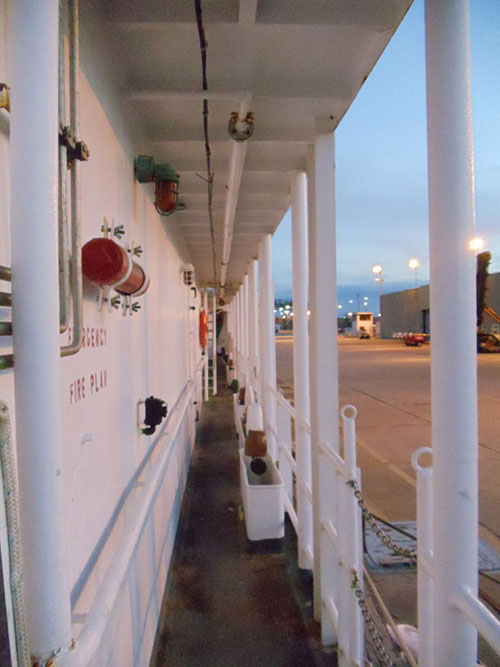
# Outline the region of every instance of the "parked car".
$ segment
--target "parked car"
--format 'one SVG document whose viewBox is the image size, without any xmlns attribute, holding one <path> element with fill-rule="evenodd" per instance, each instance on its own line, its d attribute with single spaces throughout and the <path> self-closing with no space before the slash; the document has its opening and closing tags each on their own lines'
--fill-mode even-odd
<svg viewBox="0 0 500 667">
<path fill-rule="evenodd" d="M 410 346 L 420 346 L 427 342 L 427 338 L 426 334 L 420 333 L 406 333 L 403 338 L 405 345 Z"/>
</svg>

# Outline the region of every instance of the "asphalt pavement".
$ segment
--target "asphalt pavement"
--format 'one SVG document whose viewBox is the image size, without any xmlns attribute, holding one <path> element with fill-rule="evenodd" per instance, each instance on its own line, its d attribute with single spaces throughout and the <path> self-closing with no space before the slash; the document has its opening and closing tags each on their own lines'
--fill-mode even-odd
<svg viewBox="0 0 500 667">
<path fill-rule="evenodd" d="M 430 344 L 419 348 L 406 347 L 401 341 L 376 339 L 362 340 L 339 337 L 339 374 L 340 406 L 353 403 L 358 409 L 357 427 L 358 460 L 362 473 L 363 492 L 372 511 L 380 517 L 393 521 L 416 520 L 416 488 L 415 475 L 410 462 L 411 454 L 419 447 L 431 445 Z M 479 500 L 480 536 L 500 551 L 500 401 L 500 355 L 478 355 L 479 423 Z M 293 335 L 281 332 L 276 338 L 278 384 L 289 398 L 293 398 Z"/>
</svg>

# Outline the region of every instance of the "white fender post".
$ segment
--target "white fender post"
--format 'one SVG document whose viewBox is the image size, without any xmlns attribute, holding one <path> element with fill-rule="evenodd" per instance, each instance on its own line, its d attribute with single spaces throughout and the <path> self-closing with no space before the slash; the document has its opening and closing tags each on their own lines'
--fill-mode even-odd
<svg viewBox="0 0 500 667">
<path fill-rule="evenodd" d="M 338 576 L 338 560 L 326 534 L 321 527 L 325 521 L 332 520 L 335 526 L 335 508 L 340 495 L 336 492 L 337 479 L 329 464 L 321 465 L 320 443 L 328 443 L 335 451 L 339 451 L 338 384 L 337 321 L 336 294 L 337 290 L 336 261 L 335 178 L 335 145 L 332 121 L 316 119 L 316 135 L 314 147 L 314 156 L 310 155 L 309 166 L 311 172 L 313 205 L 309 212 L 310 324 L 310 376 L 312 387 L 310 407 L 311 419 L 312 475 L 313 490 L 314 580 L 314 608 L 316 620 L 321 620 L 322 641 L 326 645 L 335 644 L 336 634 L 325 601 L 335 599 Z"/>
<path fill-rule="evenodd" d="M 209 398 L 209 360 L 208 353 L 209 355 L 208 341 L 207 337 L 207 345 L 205 349 L 205 354 L 204 377 L 204 399 L 206 402 Z M 208 290 L 209 289 L 205 288 L 203 296 L 203 309 L 208 320 Z"/>
<path fill-rule="evenodd" d="M 259 339 L 261 343 L 261 364 L 260 371 L 262 378 L 262 395 L 261 404 L 263 408 L 265 425 L 270 425 L 276 432 L 276 408 L 274 399 L 267 387 L 276 389 L 275 354 L 274 307 L 274 294 L 272 278 L 271 245 L 271 235 L 269 234 L 263 237 L 259 245 L 259 297 L 261 301 L 261 310 L 259 324 Z M 266 431 L 270 452 L 275 460 L 277 459 L 278 445 L 272 432 Z"/>
<path fill-rule="evenodd" d="M 212 323 L 213 321 L 212 330 L 212 374 L 213 378 L 212 391 L 213 395 L 217 395 L 217 293 L 215 287 L 212 294 Z"/>
<path fill-rule="evenodd" d="M 71 618 L 63 491 L 62 438 L 59 416 L 61 410 L 59 333 L 58 216 L 58 0 L 39 2 L 20 0 L 12 4 L 13 46 L 12 63 L 11 162 L 12 250 L 12 274 L 16 417 L 16 444 L 19 468 L 22 472 L 19 479 L 24 588 L 30 652 L 38 660 L 48 659 L 58 648 L 64 653 L 71 644 Z"/>
<path fill-rule="evenodd" d="M 292 269 L 293 325 L 294 405 L 296 413 L 296 456 L 298 534 L 298 564 L 300 568 L 307 569 L 312 567 L 307 558 L 306 549 L 312 550 L 313 535 L 312 524 L 312 506 L 305 487 L 311 488 L 311 459 L 310 436 L 303 426 L 310 419 L 308 315 L 308 246 L 307 223 L 307 181 L 305 172 L 296 171 L 291 173 L 290 177 L 292 208 Z"/>
<path fill-rule="evenodd" d="M 249 341 L 249 380 L 253 387 L 256 388 L 256 375 L 258 351 L 258 317 L 257 286 L 257 260 L 252 260 L 249 265 L 248 280 L 248 319 Z"/>
<path fill-rule="evenodd" d="M 433 452 L 434 592 L 434 664 L 440 667 L 461 667 L 476 664 L 477 631 L 451 601 L 466 587 L 478 592 L 478 514 L 477 465 L 478 453 L 475 253 L 467 247 L 474 234 L 473 151 L 470 86 L 470 33 L 468 0 L 426 0 L 426 40 L 430 269 L 432 438 Z M 453 352 L 450 351 L 450 331 L 453 331 Z"/>
</svg>

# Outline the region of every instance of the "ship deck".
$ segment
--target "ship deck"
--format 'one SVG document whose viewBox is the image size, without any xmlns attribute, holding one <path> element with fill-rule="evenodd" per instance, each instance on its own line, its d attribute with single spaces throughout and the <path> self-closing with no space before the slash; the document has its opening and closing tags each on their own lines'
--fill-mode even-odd
<svg viewBox="0 0 500 667">
<path fill-rule="evenodd" d="M 310 573 L 297 569 L 295 533 L 287 521 L 285 539 L 251 542 L 247 539 L 239 489 L 238 462 L 238 444 L 234 428 L 231 394 L 225 384 L 219 367 L 219 393 L 204 404 L 183 502 L 172 562 L 150 667 L 169 665 L 198 666 L 270 665 L 277 666 L 337 665 L 336 650 L 321 648 L 318 626 L 313 622 L 312 581 Z"/>
</svg>

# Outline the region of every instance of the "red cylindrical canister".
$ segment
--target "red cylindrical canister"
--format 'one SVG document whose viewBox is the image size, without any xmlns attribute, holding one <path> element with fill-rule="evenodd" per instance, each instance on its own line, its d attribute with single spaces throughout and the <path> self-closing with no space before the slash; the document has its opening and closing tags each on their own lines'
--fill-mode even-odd
<svg viewBox="0 0 500 667">
<path fill-rule="evenodd" d="M 128 295 L 141 295 L 149 288 L 149 279 L 143 270 L 124 249 L 111 239 L 103 238 L 96 238 L 87 242 L 82 249 L 82 266 L 83 274 L 91 281 L 101 286 L 111 286 L 119 292 Z"/>
</svg>

